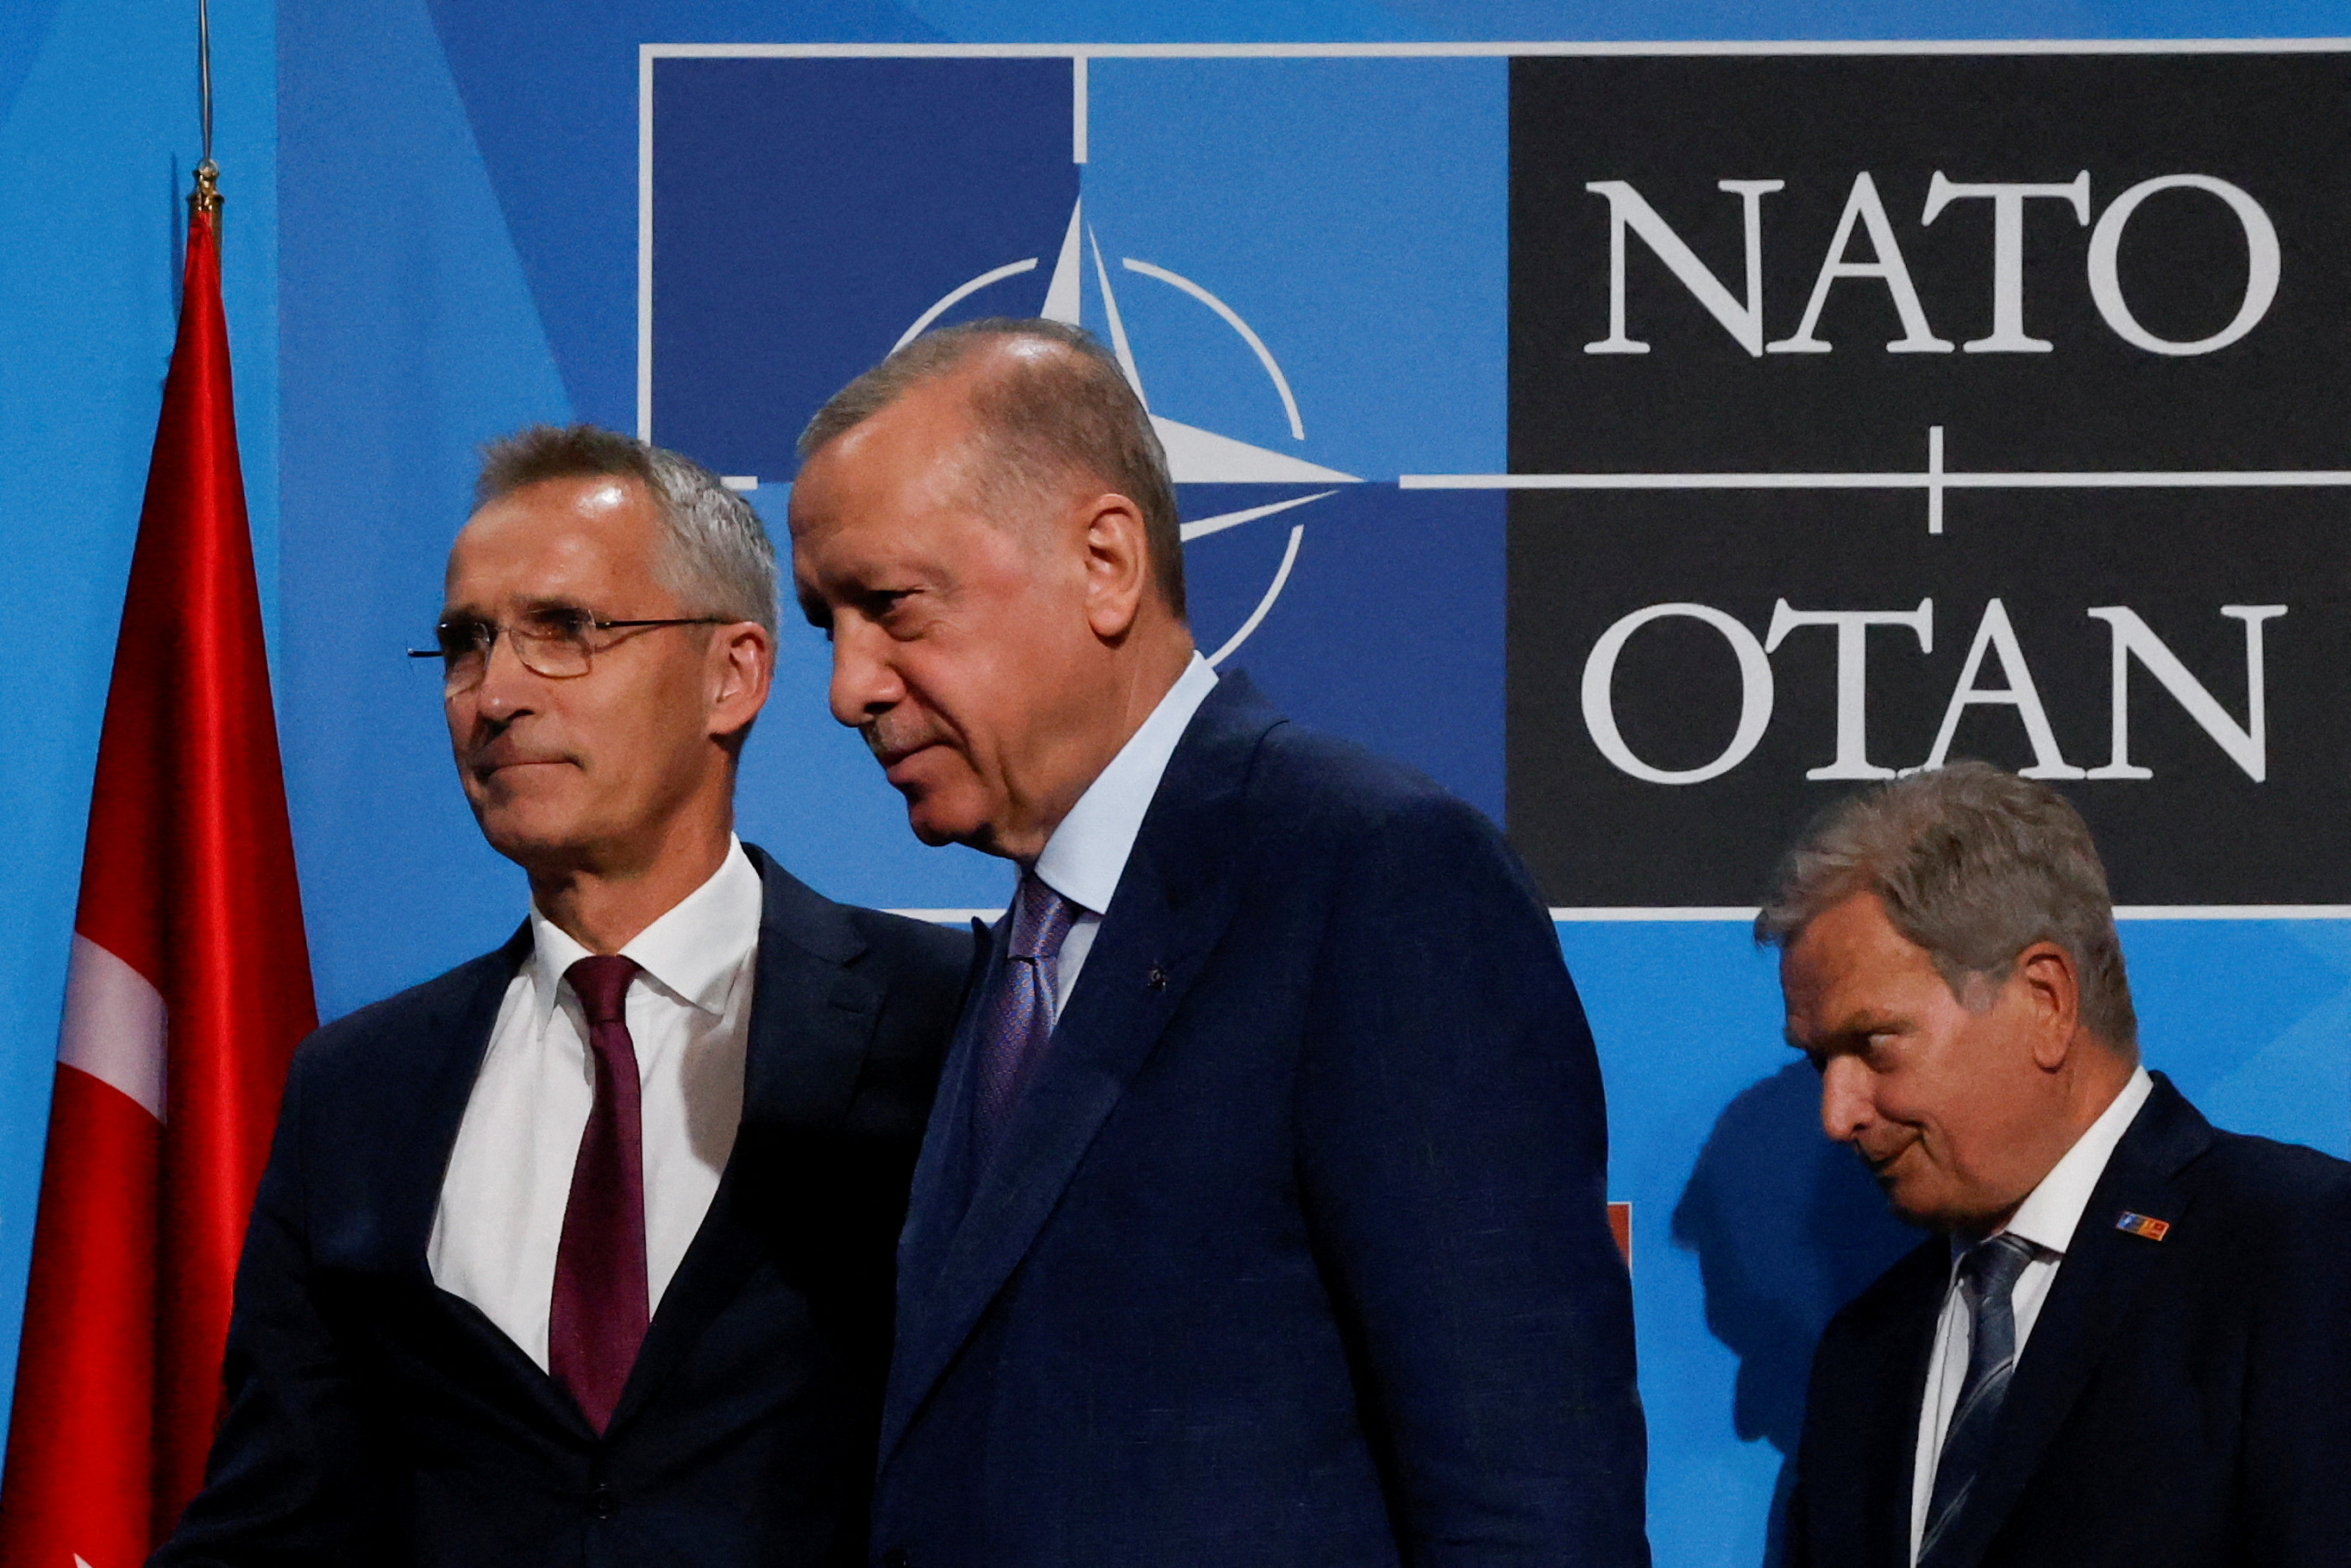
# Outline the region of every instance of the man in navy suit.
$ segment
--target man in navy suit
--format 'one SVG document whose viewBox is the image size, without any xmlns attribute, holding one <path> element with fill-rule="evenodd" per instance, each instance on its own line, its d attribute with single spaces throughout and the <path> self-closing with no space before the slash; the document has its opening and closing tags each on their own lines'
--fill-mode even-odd
<svg viewBox="0 0 2351 1568">
<path fill-rule="evenodd" d="M 692 463 L 608 432 L 535 429 L 491 449 L 475 512 L 453 547 L 436 649 L 460 781 L 489 842 L 529 874 L 530 917 L 499 950 L 323 1028 L 298 1052 L 243 1257 L 225 1363 L 226 1407 L 204 1489 L 154 1562 L 167 1568 L 394 1565 L 721 1568 L 861 1563 L 889 1340 L 893 1254 L 919 1138 L 970 964 L 967 936 L 824 900 L 731 831 L 739 748 L 769 689 L 775 622 L 775 554 L 749 508 Z"/>
<path fill-rule="evenodd" d="M 1290 725 L 1238 674 L 1216 675 L 1186 631 L 1175 497 L 1153 424 L 1114 363 L 1082 332 L 1049 322 L 988 321 L 921 338 L 838 394 L 809 427 L 790 512 L 799 599 L 833 642 L 832 711 L 862 733 L 925 842 L 962 842 L 1016 862 L 1019 889 L 963 1019 L 930 1123 L 901 1252 L 897 1338 L 883 1432 L 873 1547 L 881 1568 L 1239 1568 L 1250 1564 L 1642 1564 L 1644 1458 L 1625 1273 L 1604 1216 L 1604 1116 L 1593 1046 L 1546 912 L 1516 860 L 1481 816 L 1415 774 Z"/>
<path fill-rule="evenodd" d="M 1789 856 L 1758 935 L 1781 946 L 1788 1037 L 1822 1071 L 1823 1126 L 1868 1162 L 1897 1215 L 1938 1232 L 1833 1320 L 1817 1351 L 1783 1552 L 1790 1568 L 2316 1568 L 2351 1563 L 2351 1166 L 2309 1149 L 2215 1131 L 2167 1080 L 2139 1065 L 2135 1017 L 2102 866 L 2081 817 L 2048 787 L 1978 763 L 1897 780 L 1836 809 Z"/>
</svg>

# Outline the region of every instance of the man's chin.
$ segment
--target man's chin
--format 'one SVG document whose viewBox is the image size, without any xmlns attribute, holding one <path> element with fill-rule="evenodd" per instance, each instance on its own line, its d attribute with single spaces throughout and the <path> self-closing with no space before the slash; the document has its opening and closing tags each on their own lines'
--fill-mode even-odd
<svg viewBox="0 0 2351 1568">
<path fill-rule="evenodd" d="M 925 846 L 935 848 L 945 847 L 960 841 L 954 833 L 929 823 L 910 811 L 909 825 L 915 837 Z"/>
<path fill-rule="evenodd" d="M 1953 1226 L 1949 1217 L 1929 1207 L 1906 1204 L 1890 1190 L 1887 1194 L 1889 1211 L 1896 1220 L 1914 1228 L 1942 1233 L 1951 1230 Z"/>
<path fill-rule="evenodd" d="M 1903 1168 L 1914 1162 L 1905 1157 L 1912 1152 L 1906 1149 L 1882 1165 L 1872 1164 L 1870 1172 L 1896 1218 L 1913 1226 L 1938 1230 L 1949 1228 L 1949 1218 L 1927 1182 L 1919 1181 L 1917 1172 Z"/>
<path fill-rule="evenodd" d="M 1880 1185 L 1894 1217 L 1907 1225 L 1941 1234 L 1979 1235 L 1989 1229 L 1985 1217 L 1948 1191 L 1938 1193 L 1926 1189 L 1924 1183 L 1881 1180 Z"/>
<path fill-rule="evenodd" d="M 967 808 L 959 809 L 938 789 L 919 785 L 898 785 L 905 802 L 910 830 L 924 845 L 936 848 L 955 843 L 985 850 L 987 829 L 984 814 Z"/>
<path fill-rule="evenodd" d="M 475 818 L 485 839 L 495 852 L 528 870 L 544 869 L 574 859 L 581 835 L 568 816 L 517 809 L 514 804 L 475 803 Z"/>
</svg>

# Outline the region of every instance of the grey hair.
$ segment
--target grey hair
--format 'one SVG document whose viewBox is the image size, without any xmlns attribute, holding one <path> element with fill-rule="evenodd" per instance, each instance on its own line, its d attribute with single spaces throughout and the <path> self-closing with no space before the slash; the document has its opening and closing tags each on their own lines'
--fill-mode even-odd
<svg viewBox="0 0 2351 1568">
<path fill-rule="evenodd" d="M 634 477 L 652 497 L 664 529 L 664 544 L 656 570 L 662 582 L 695 612 L 759 623 L 773 636 L 778 629 L 778 568 L 775 549 L 755 511 L 708 470 L 675 453 L 589 423 L 566 427 L 534 425 L 486 444 L 475 490 L 476 509 L 532 484 L 559 478 L 603 476 Z"/>
<path fill-rule="evenodd" d="M 798 439 L 798 452 L 804 462 L 834 440 L 916 388 L 955 371 L 988 349 L 1024 340 L 1056 345 L 1068 352 L 1014 357 L 972 387 L 969 402 L 978 432 L 998 463 L 976 478 L 979 503 L 997 517 L 1013 517 L 1021 506 L 1076 473 L 1099 480 L 1134 503 L 1143 519 L 1152 579 L 1164 602 L 1181 619 L 1186 610 L 1180 523 L 1165 453 L 1151 418 L 1115 360 L 1088 331 L 1051 320 L 989 318 L 929 332 L 907 343 L 842 388 L 820 409 Z"/>
<path fill-rule="evenodd" d="M 1755 921 L 1756 941 L 1787 949 L 1816 916 L 1857 893 L 1876 894 L 1894 929 L 1928 953 L 1955 996 L 1967 1002 L 1971 979 L 2004 980 L 2022 949 L 2044 940 L 2066 951 L 2080 976 L 2080 1022 L 2090 1033 L 2125 1055 L 2137 1055 L 2137 1023 L 2105 870 L 2085 822 L 2071 804 L 2047 785 L 1972 760 L 1912 775 L 1848 798 L 1823 812 L 1781 862 L 1772 894 Z"/>
</svg>

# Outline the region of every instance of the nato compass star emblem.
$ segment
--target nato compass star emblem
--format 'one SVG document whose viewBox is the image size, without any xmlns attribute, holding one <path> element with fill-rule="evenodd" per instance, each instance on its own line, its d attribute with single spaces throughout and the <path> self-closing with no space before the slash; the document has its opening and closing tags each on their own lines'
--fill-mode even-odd
<svg viewBox="0 0 2351 1568">
<path fill-rule="evenodd" d="M 1090 278 L 1113 352 L 1162 440 L 1176 484 L 1324 486 L 1321 490 L 1182 523 L 1181 537 L 1186 544 L 1319 502 L 1338 494 L 1337 486 L 1363 482 L 1358 477 L 1170 418 L 1152 408 L 1098 236 L 1084 218 L 1082 196 L 1073 207 L 1038 316 L 1079 327 Z M 1201 284 L 1146 260 L 1125 256 L 1118 262 L 1122 273 L 1179 291 L 1215 314 L 1252 354 L 1281 407 L 1292 440 L 1306 439 L 1298 401 L 1274 353 L 1239 314 Z M 908 326 L 893 348 L 904 347 L 974 295 L 1040 267 L 1042 257 L 1030 256 L 985 271 L 944 294 Z M 1305 521 L 1293 520 L 1280 564 L 1251 612 L 1208 659 L 1215 665 L 1230 657 L 1263 622 L 1288 583 L 1305 534 Z"/>
</svg>

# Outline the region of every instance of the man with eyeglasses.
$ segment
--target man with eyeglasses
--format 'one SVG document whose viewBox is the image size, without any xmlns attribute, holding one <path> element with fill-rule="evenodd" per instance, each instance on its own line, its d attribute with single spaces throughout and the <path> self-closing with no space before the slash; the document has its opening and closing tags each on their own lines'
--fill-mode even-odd
<svg viewBox="0 0 2351 1568">
<path fill-rule="evenodd" d="M 823 900 L 731 831 L 739 751 L 770 687 L 776 621 L 774 551 L 748 505 L 684 458 L 588 426 L 528 430 L 489 448 L 474 513 L 452 549 L 435 648 L 459 780 L 488 842 L 529 875 L 529 917 L 500 950 L 323 1028 L 298 1054 L 245 1251 L 225 1370 L 227 1401 L 205 1488 L 154 1561 L 162 1564 L 859 1564 L 892 1316 L 893 1256 L 917 1145 L 970 961 L 968 936 Z"/>
</svg>

